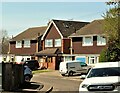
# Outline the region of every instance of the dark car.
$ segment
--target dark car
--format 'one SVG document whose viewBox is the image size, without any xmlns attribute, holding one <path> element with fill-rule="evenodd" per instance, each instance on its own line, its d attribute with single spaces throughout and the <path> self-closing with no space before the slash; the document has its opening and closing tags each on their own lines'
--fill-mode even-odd
<svg viewBox="0 0 120 93">
<path fill-rule="evenodd" d="M 37 60 L 28 60 L 24 62 L 24 65 L 27 65 L 31 70 L 35 70 L 39 68 L 39 64 Z"/>
</svg>

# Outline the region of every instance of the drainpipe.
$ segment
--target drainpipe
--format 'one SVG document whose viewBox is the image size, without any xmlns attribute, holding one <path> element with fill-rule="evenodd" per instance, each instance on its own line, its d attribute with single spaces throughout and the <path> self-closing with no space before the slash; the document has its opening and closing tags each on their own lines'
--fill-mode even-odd
<svg viewBox="0 0 120 93">
<path fill-rule="evenodd" d="M 72 47 L 72 38 L 70 39 L 71 41 L 70 52 L 71 56 L 73 54 Z"/>
</svg>

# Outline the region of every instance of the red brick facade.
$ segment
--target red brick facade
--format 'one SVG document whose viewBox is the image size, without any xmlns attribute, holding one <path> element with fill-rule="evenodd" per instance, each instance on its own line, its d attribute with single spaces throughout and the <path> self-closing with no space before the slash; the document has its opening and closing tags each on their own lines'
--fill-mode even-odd
<svg viewBox="0 0 120 93">
<path fill-rule="evenodd" d="M 100 54 L 103 48 L 104 49 L 106 46 L 105 45 L 103 46 L 97 46 L 97 40 L 95 39 L 93 39 L 93 46 L 83 46 L 82 43 L 82 37 L 79 37 L 78 39 L 78 36 L 76 41 L 74 37 L 72 41 L 73 54 Z M 92 37 L 95 38 L 97 37 Z"/>
<path fill-rule="evenodd" d="M 36 53 L 36 51 L 37 43 L 33 42 L 35 43 L 31 43 L 30 48 L 24 48 L 24 47 L 23 43 L 21 48 L 16 48 L 16 44 L 14 40 L 14 43 L 11 43 L 10 41 L 10 54 L 21 55 L 34 55 L 32 54 Z"/>
</svg>

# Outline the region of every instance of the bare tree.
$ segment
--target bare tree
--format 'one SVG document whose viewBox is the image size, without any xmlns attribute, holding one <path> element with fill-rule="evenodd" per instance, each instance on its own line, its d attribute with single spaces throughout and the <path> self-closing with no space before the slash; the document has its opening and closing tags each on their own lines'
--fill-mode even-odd
<svg viewBox="0 0 120 93">
<path fill-rule="evenodd" d="M 7 31 L 2 29 L 1 31 L 0 29 L 0 53 L 3 54 L 7 54 L 9 49 L 9 41 L 10 37 L 9 39 Z"/>
</svg>

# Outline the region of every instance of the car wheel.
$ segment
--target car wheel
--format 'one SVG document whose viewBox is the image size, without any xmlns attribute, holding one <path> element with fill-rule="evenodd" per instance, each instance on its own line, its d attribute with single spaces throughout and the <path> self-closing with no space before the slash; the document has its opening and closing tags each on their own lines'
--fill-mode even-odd
<svg viewBox="0 0 120 93">
<path fill-rule="evenodd" d="M 30 82 L 30 78 L 31 79 L 29 75 L 27 75 L 24 77 L 25 81 L 26 82 Z"/>
<path fill-rule="evenodd" d="M 73 76 L 73 71 L 70 71 L 69 74 L 69 76 Z"/>
</svg>

